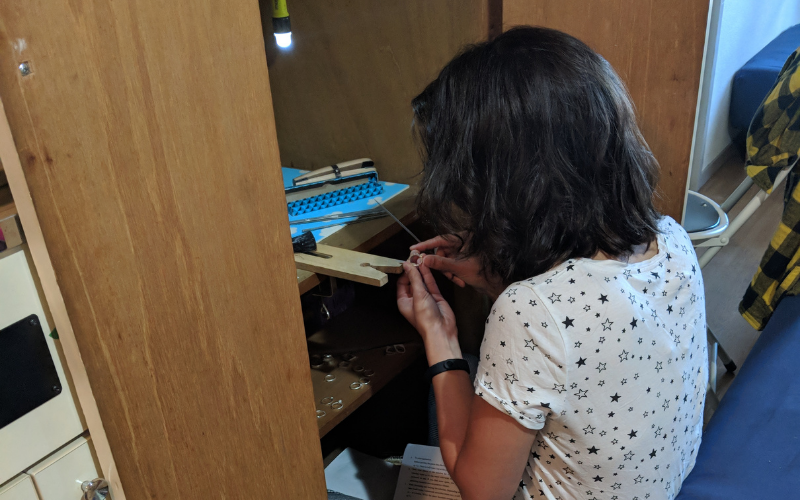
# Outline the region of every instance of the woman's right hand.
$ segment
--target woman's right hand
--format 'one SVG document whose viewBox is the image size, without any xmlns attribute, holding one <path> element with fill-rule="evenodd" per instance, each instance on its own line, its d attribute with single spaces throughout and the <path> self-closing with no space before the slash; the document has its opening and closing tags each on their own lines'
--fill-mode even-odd
<svg viewBox="0 0 800 500">
<path fill-rule="evenodd" d="M 438 270 L 454 283 L 460 287 L 468 285 L 489 296 L 492 300 L 496 299 L 505 287 L 499 279 L 487 276 L 477 259 L 473 257 L 465 258 L 460 255 L 464 240 L 454 235 L 440 235 L 412 246 L 409 248 L 425 254 L 424 263 L 428 268 Z"/>
</svg>

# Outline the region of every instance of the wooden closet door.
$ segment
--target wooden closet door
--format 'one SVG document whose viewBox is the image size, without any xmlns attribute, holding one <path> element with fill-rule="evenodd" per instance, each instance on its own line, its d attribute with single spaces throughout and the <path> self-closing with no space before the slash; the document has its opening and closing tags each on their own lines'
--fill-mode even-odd
<svg viewBox="0 0 800 500">
<path fill-rule="evenodd" d="M 607 59 L 626 83 L 634 102 L 639 125 L 661 167 L 660 194 L 657 204 L 662 212 L 680 221 L 685 199 L 709 4 L 709 0 L 689 0 L 674 2 L 659 0 L 502 0 L 504 29 L 523 24 L 555 28 L 579 38 Z"/>
<path fill-rule="evenodd" d="M 267 68 L 257 1 L 59 0 L 3 0 L 0 9 L 0 91 L 25 176 L 119 475 L 128 499 L 325 498 L 325 488 L 307 355 L 285 206 Z"/>
</svg>

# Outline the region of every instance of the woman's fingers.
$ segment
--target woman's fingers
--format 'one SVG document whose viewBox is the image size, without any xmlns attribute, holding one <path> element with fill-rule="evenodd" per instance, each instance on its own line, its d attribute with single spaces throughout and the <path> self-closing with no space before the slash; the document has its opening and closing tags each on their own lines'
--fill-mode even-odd
<svg viewBox="0 0 800 500">
<path fill-rule="evenodd" d="M 410 283 L 411 292 L 415 299 L 415 303 L 424 299 L 425 295 L 428 293 L 418 267 L 414 266 L 407 262 L 403 262 L 403 267 L 405 271 L 405 276 L 408 276 Z"/>
<path fill-rule="evenodd" d="M 423 264 L 418 267 L 424 283 L 429 293 L 436 298 L 437 302 L 439 297 L 441 299 L 441 294 L 437 284 L 433 275 L 430 270 L 427 266 Z"/>
<path fill-rule="evenodd" d="M 416 250 L 420 252 L 437 248 L 442 249 L 454 246 L 456 242 L 454 242 L 449 239 L 442 236 L 437 236 L 433 238 L 416 244 L 410 247 L 410 250 Z"/>
<path fill-rule="evenodd" d="M 405 273 L 398 279 L 397 286 L 397 299 L 408 298 L 412 297 L 412 293 L 410 285 L 410 281 L 407 273 Z"/>
<path fill-rule="evenodd" d="M 423 260 L 424 265 L 432 269 L 434 269 L 444 273 L 458 274 L 459 272 L 463 272 L 462 265 L 457 260 L 437 255 L 426 255 Z"/>
</svg>

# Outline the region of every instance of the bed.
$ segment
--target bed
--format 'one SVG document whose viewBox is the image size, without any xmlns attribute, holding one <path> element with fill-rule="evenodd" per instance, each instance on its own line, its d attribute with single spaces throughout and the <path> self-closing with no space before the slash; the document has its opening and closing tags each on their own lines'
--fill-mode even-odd
<svg viewBox="0 0 800 500">
<path fill-rule="evenodd" d="M 785 297 L 756 343 L 705 429 L 696 465 L 685 481 L 676 500 L 751 499 L 777 499 L 800 498 L 800 369 L 800 297 Z"/>
</svg>

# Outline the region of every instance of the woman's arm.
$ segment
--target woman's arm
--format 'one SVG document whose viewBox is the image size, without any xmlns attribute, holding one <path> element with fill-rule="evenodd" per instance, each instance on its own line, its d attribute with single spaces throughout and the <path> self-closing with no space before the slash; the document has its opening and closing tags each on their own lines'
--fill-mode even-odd
<svg viewBox="0 0 800 500">
<path fill-rule="evenodd" d="M 437 405 L 437 417 L 441 452 L 447 468 L 465 500 L 480 499 L 509 500 L 518 488 L 536 436 L 536 431 L 527 429 L 474 394 L 468 375 L 462 371 L 449 371 L 434 377 L 433 382 Z"/>
<path fill-rule="evenodd" d="M 441 451 L 446 467 L 459 488 L 464 499 L 493 499 L 508 500 L 517 488 L 537 432 L 529 430 L 476 396 L 466 372 L 456 370 L 442 373 L 433 378 L 433 386 L 437 404 L 437 417 Z M 447 359 L 461 358 L 454 315 L 448 304 L 442 297 L 430 271 L 424 264 L 417 268 L 405 263 L 405 273 L 398 283 L 398 307 L 422 335 L 429 364 L 434 364 Z"/>
</svg>

